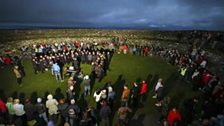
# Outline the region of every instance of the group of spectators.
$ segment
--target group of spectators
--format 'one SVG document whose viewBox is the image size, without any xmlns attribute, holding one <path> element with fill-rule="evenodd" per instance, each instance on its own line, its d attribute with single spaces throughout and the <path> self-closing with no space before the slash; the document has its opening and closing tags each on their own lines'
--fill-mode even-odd
<svg viewBox="0 0 224 126">
<path fill-rule="evenodd" d="M 197 125 L 223 125 L 224 118 L 224 109 L 223 111 L 224 99 L 223 97 L 224 93 L 224 83 L 221 81 L 219 76 L 214 73 L 210 72 L 208 68 L 208 60 L 205 50 L 198 48 L 194 45 L 190 45 L 188 49 L 184 52 L 180 52 L 178 49 L 170 47 L 162 47 L 158 45 L 140 45 L 136 44 L 134 45 L 130 45 L 128 50 L 131 54 L 135 55 L 144 56 L 159 56 L 163 58 L 169 64 L 177 66 L 179 69 L 180 77 L 181 81 L 183 81 L 191 86 L 193 90 L 202 94 L 201 98 L 195 97 L 190 100 L 186 104 L 186 110 L 184 120 L 187 120 L 187 123 L 196 123 L 194 122 L 201 123 Z M 156 94 L 152 97 L 158 99 L 158 101 L 155 105 L 160 107 L 167 103 L 167 99 L 163 95 L 163 86 L 162 79 L 159 79 L 156 85 L 155 90 Z M 196 106 L 200 103 L 202 103 L 202 109 L 200 113 L 197 113 Z M 200 121 L 196 119 L 200 118 Z M 173 110 L 176 111 L 176 108 Z M 196 117 L 197 114 L 197 118 Z"/>
<path fill-rule="evenodd" d="M 22 83 L 22 78 L 25 77 L 25 72 L 21 61 L 27 57 L 31 56 L 34 72 L 35 74 L 47 71 L 50 69 L 53 75 L 55 75 L 56 79 L 63 82 L 68 75 L 68 89 L 66 92 L 68 98 L 63 98 L 55 99 L 50 93 L 46 98 L 37 98 L 33 103 L 29 98 L 21 102 L 20 99 L 9 97 L 6 103 L 0 100 L 1 120 L 2 123 L 13 125 L 14 124 L 24 126 L 28 124 L 31 125 L 42 125 L 46 123 L 50 126 L 54 126 L 56 122 L 60 122 L 60 125 L 72 125 L 95 126 L 98 124 L 107 126 L 111 125 L 112 114 L 116 111 L 114 105 L 117 97 L 121 96 L 119 101 L 121 105 L 118 109 L 118 117 L 116 124 L 120 126 L 128 124 L 128 113 L 132 112 L 132 108 L 136 108 L 145 101 L 148 90 L 148 82 L 144 81 L 138 82 L 133 82 L 132 88 L 125 84 L 121 90 L 121 95 L 109 81 L 103 88 L 97 89 L 93 94 L 96 103 L 96 107 L 78 105 L 77 102 L 84 98 L 87 95 L 91 95 L 91 86 L 94 82 L 95 78 L 99 78 L 99 82 L 106 75 L 112 57 L 115 50 L 110 50 L 104 46 L 103 48 L 96 48 L 99 46 L 95 43 L 84 43 L 77 42 L 73 43 L 57 43 L 32 45 L 29 49 L 26 47 L 21 48 L 22 54 L 21 58 L 17 57 L 12 58 L 8 55 L 4 58 L 0 56 L 0 64 L 1 66 L 13 64 L 15 68 L 13 70 L 16 76 L 18 85 Z M 181 125 L 183 120 L 188 124 L 203 125 L 207 126 L 214 125 L 223 125 L 224 114 L 223 111 L 223 105 L 224 85 L 220 80 L 218 75 L 213 74 L 207 69 L 208 61 L 205 51 L 192 45 L 186 52 L 181 53 L 178 49 L 158 46 L 159 45 L 124 44 L 117 48 L 119 54 L 122 50 L 125 54 L 130 53 L 134 55 L 145 56 L 159 56 L 165 59 L 170 64 L 177 66 L 179 69 L 180 75 L 180 79 L 187 84 L 191 84 L 192 89 L 202 94 L 202 98 L 195 97 L 189 100 L 184 105 L 186 110 L 182 113 L 179 112 L 176 107 L 169 109 L 170 98 L 164 95 L 164 89 L 165 85 L 163 79 L 159 78 L 155 87 L 155 95 L 152 97 L 157 99 L 157 103 L 154 104 L 161 109 L 161 115 L 159 122 L 163 122 L 163 125 L 176 126 Z M 92 71 L 90 75 L 83 75 L 80 65 L 83 64 L 90 64 L 92 67 Z M 80 78 L 83 82 L 84 86 L 84 91 L 80 99 L 75 89 Z M 202 102 L 202 111 L 198 113 L 196 108 Z M 32 50 L 30 56 L 28 50 Z"/>
<path fill-rule="evenodd" d="M 31 52 L 33 59 L 32 57 L 33 66 L 35 73 L 41 72 L 45 72 L 43 71 L 51 68 L 52 74 L 55 74 L 57 80 L 63 80 L 64 76 L 65 75 L 73 73 L 78 73 L 77 71 L 81 72 L 80 64 L 88 64 L 92 65 L 92 71 L 96 77 L 98 77 L 101 82 L 102 79 L 106 74 L 111 59 L 113 54 L 113 50 L 106 49 L 102 48 L 97 48 L 97 45 L 93 44 L 85 44 L 78 42 L 74 42 L 73 44 L 69 43 L 58 43 L 48 44 L 32 45 Z"/>
</svg>

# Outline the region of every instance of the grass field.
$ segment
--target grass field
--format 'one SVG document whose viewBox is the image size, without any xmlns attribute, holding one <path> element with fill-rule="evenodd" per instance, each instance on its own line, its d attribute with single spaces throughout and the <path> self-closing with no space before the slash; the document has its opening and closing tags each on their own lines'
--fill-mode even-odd
<svg viewBox="0 0 224 126">
<path fill-rule="evenodd" d="M 159 114 L 155 106 L 154 107 L 155 100 L 151 98 L 156 82 L 159 77 L 163 78 L 165 85 L 165 94 L 171 97 L 171 105 L 174 106 L 180 107 L 183 101 L 184 100 L 191 97 L 195 95 L 195 94 L 187 84 L 182 82 L 178 78 L 177 68 L 168 64 L 158 57 L 144 57 L 129 55 L 117 54 L 113 56 L 108 73 L 100 84 L 97 79 L 93 86 L 92 94 L 97 87 L 103 87 L 106 82 L 111 81 L 114 86 L 117 95 L 115 103 L 115 107 L 116 109 L 119 105 L 122 87 L 124 83 L 128 84 L 131 89 L 133 81 L 138 81 L 143 79 L 149 82 L 149 92 L 148 97 L 143 107 L 136 110 L 131 121 L 131 125 L 139 124 L 139 126 L 147 124 L 151 124 L 153 126 L 157 126 L 156 121 Z M 50 72 L 40 73 L 35 76 L 30 59 L 23 62 L 25 67 L 26 76 L 23 80 L 23 86 L 19 87 L 16 83 L 16 79 L 13 73 L 12 68 L 8 66 L 3 69 L 0 69 L 0 95 L 3 99 L 8 96 L 28 97 L 39 96 L 44 97 L 48 93 L 56 94 L 54 93 L 60 94 L 66 96 L 65 94 L 67 87 L 67 79 L 62 83 L 56 81 L 54 76 L 52 76 Z M 84 64 L 81 66 L 84 74 L 90 74 L 91 70 L 91 66 Z M 89 105 L 94 106 L 94 101 L 92 97 L 87 97 L 86 100 Z M 80 87 L 80 93 L 83 89 L 82 83 Z"/>
</svg>

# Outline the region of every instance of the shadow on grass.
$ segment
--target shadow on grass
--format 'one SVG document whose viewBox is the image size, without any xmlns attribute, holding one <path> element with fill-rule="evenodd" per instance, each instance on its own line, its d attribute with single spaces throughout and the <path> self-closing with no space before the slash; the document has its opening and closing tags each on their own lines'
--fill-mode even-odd
<svg viewBox="0 0 224 126">
<path fill-rule="evenodd" d="M 37 102 L 38 95 L 37 92 L 32 92 L 30 98 L 32 104 L 36 104 Z"/>
<path fill-rule="evenodd" d="M 114 106 L 113 110 L 116 110 L 114 111 L 112 111 L 110 121 L 110 125 L 114 124 L 113 123 L 113 120 L 116 112 L 120 106 L 121 97 L 123 89 L 123 87 L 125 83 L 125 78 L 124 80 L 123 75 L 119 75 L 113 86 L 114 88 L 115 93 L 116 91 L 116 96 L 114 102 Z"/>
<path fill-rule="evenodd" d="M 145 114 L 140 114 L 137 119 L 133 119 L 129 121 L 128 126 L 144 126 L 143 123 L 144 117 L 145 119 Z"/>
<path fill-rule="evenodd" d="M 88 104 L 86 100 L 85 101 L 85 97 L 83 93 L 80 98 L 77 102 L 78 106 L 79 106 L 81 111 L 85 111 L 85 110 L 88 106 Z"/>
<path fill-rule="evenodd" d="M 172 97 L 171 100 L 169 107 L 171 108 L 176 107 L 178 109 L 179 109 L 179 105 L 183 102 L 183 97 L 184 99 L 185 94 L 181 92 L 177 93 L 176 92 L 175 96 Z"/>
<path fill-rule="evenodd" d="M 92 90 L 94 86 L 95 82 L 96 79 L 95 74 L 94 72 L 91 72 L 90 77 L 90 84 L 91 88 L 90 89 L 90 94 L 92 94 Z"/>
<path fill-rule="evenodd" d="M 11 96 L 13 99 L 19 98 L 18 97 L 18 92 L 16 91 L 14 91 Z"/>
<path fill-rule="evenodd" d="M 7 98 L 5 94 L 3 89 L 0 89 L 0 97 L 5 103 L 7 100 Z"/>
<path fill-rule="evenodd" d="M 139 108 L 140 108 L 144 107 L 143 103 L 146 102 L 147 98 L 148 100 L 149 91 L 148 89 L 147 91 L 145 96 L 144 96 L 142 101 L 140 103 L 140 99 L 137 99 L 139 100 L 134 102 L 138 102 L 138 107 L 132 107 L 132 111 L 129 116 L 129 119 L 132 119 Z M 152 74 L 148 74 L 147 78 L 145 79 L 144 80 L 148 84 L 148 88 L 149 90 L 151 85 L 149 84 L 153 83 L 151 82 L 153 78 Z M 132 125 L 138 125 L 142 126 L 141 125 L 135 122 L 136 121 L 140 121 L 144 115 L 139 115 L 137 120 L 133 120 L 129 120 L 132 121 L 132 122 L 130 122 L 129 122 L 131 125 L 133 121 L 135 121 L 133 122 L 136 123 Z M 141 86 L 143 80 L 141 79 L 142 78 L 137 78 L 136 82 L 139 86 L 139 89 L 141 89 L 141 88 L 142 84 Z M 155 79 L 158 77 L 156 76 L 155 76 L 156 78 Z M 140 97 L 141 99 L 141 96 Z"/>
<path fill-rule="evenodd" d="M 82 94 L 82 92 L 79 91 L 81 91 L 81 87 L 82 79 L 81 79 L 77 77 L 75 77 L 76 83 L 74 88 L 75 90 L 75 94 L 76 92 L 75 98 L 76 100 L 80 98 L 80 92 L 82 97 L 83 92 Z"/>
<path fill-rule="evenodd" d="M 59 100 L 65 98 L 63 93 L 62 93 L 60 88 L 57 88 L 55 91 L 54 99 L 55 98 L 57 100 Z"/>
<path fill-rule="evenodd" d="M 178 80 L 179 76 L 180 75 L 176 72 L 174 73 L 172 73 L 169 78 L 167 78 L 164 84 L 164 96 L 167 96 L 168 94 L 168 92 L 169 94 L 172 89 L 173 88 L 176 86 L 177 82 L 178 81 L 175 82 L 174 80 Z M 180 82 L 179 84 L 181 84 Z"/>
<path fill-rule="evenodd" d="M 19 97 L 20 103 L 25 104 L 26 97 L 24 92 L 22 92 L 21 94 L 20 92 L 18 99 Z"/>
</svg>

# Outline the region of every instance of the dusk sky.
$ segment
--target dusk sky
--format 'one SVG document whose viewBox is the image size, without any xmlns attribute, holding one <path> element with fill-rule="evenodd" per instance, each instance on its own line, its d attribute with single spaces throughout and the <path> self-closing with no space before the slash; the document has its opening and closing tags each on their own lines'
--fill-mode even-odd
<svg viewBox="0 0 224 126">
<path fill-rule="evenodd" d="M 152 28 L 173 29 L 194 29 L 217 30 L 224 30 L 224 0 L 42 0 L 0 0 L 0 28 L 19 28 L 36 26 L 45 27 L 77 27 L 96 28 L 100 27 L 121 28 L 143 28 L 148 29 Z"/>
</svg>

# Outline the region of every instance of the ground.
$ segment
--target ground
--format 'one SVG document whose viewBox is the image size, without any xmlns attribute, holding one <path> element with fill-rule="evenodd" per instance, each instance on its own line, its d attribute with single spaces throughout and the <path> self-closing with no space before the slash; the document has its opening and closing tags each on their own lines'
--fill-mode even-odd
<svg viewBox="0 0 224 126">
<path fill-rule="evenodd" d="M 183 83 L 179 78 L 179 76 L 176 67 L 166 63 L 165 61 L 158 57 L 145 57 L 129 55 L 117 54 L 113 56 L 107 76 L 99 83 L 97 79 L 93 86 L 92 94 L 97 87 L 103 87 L 106 82 L 111 81 L 114 86 L 116 92 L 118 92 L 115 103 L 115 108 L 118 108 L 119 105 L 122 87 L 123 84 L 128 84 L 131 89 L 132 83 L 136 81 L 145 80 L 149 83 L 149 91 L 147 99 L 143 105 L 143 106 L 133 112 L 130 121 L 130 125 L 146 126 L 149 124 L 152 126 L 158 126 L 157 120 L 159 115 L 158 109 L 154 105 L 156 101 L 152 97 L 155 85 L 158 78 L 163 78 L 165 85 L 165 95 L 171 97 L 171 106 L 175 106 L 181 109 L 184 100 L 191 97 L 195 95 L 195 94 L 187 83 Z M 67 79 L 62 83 L 56 81 L 49 71 L 35 75 L 30 60 L 26 60 L 22 63 L 24 63 L 25 68 L 26 76 L 23 80 L 23 84 L 20 88 L 16 83 L 16 79 L 11 67 L 6 67 L 0 70 L 0 96 L 4 99 L 9 96 L 20 97 L 20 98 L 35 97 L 39 96 L 44 97 L 49 93 L 56 94 L 56 98 L 58 95 L 65 96 L 65 92 L 67 88 Z M 83 64 L 81 66 L 84 74 L 90 74 L 91 69 L 90 65 Z M 95 106 L 94 101 L 92 97 L 87 97 L 86 99 L 87 103 L 91 106 Z M 116 120 L 116 115 L 114 110 L 113 114 L 114 116 L 113 120 Z M 82 83 L 80 87 L 80 93 L 83 89 Z M 80 100 L 78 104 L 83 104 Z"/>
</svg>

